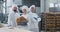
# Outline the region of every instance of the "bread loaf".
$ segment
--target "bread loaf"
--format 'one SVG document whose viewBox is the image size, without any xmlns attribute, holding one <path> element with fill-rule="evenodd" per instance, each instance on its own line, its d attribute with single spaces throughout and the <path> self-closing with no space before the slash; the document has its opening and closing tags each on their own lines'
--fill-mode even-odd
<svg viewBox="0 0 60 32">
<path fill-rule="evenodd" d="M 27 19 L 22 16 L 16 19 L 18 25 L 22 25 L 24 21 L 26 23 L 29 21 Z"/>
</svg>

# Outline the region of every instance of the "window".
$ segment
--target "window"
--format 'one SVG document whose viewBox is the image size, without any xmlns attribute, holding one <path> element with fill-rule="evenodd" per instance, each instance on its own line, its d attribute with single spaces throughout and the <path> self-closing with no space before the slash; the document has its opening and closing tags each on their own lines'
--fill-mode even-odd
<svg viewBox="0 0 60 32">
<path fill-rule="evenodd" d="M 29 6 L 34 5 L 36 5 L 36 7 L 40 7 L 40 0 L 23 0 L 23 3 L 21 4 Z"/>
<path fill-rule="evenodd" d="M 5 4 L 6 4 L 5 0 L 4 0 L 3 7 L 3 14 L 5 14 L 5 7 L 6 9 Z"/>
<path fill-rule="evenodd" d="M 51 2 L 49 7 L 54 7 L 54 4 L 52 3 Z"/>
<path fill-rule="evenodd" d="M 52 12 L 60 12 L 60 0 L 57 0 L 53 1 L 55 0 L 50 0 L 49 4 L 50 6 L 49 7 L 49 11 Z"/>
</svg>

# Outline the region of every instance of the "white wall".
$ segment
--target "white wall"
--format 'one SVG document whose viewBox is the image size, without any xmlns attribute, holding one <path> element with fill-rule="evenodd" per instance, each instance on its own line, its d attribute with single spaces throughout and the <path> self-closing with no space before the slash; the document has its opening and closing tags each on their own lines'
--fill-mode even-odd
<svg viewBox="0 0 60 32">
<path fill-rule="evenodd" d="M 58 1 L 56 0 L 41 0 L 41 12 L 49 12 L 49 7 L 50 5 L 48 4 L 52 3 L 56 3 Z M 60 0 L 59 1 L 60 3 Z"/>
<path fill-rule="evenodd" d="M 36 7 L 36 12 L 37 14 L 40 13 L 41 9 L 40 11 L 40 7 Z"/>
<path fill-rule="evenodd" d="M 41 12 L 44 12 L 44 0 L 40 0 L 40 5 L 41 3 L 40 9 L 41 7 Z"/>
<path fill-rule="evenodd" d="M 49 0 L 49 3 L 56 3 L 58 1 L 56 0 Z"/>
<path fill-rule="evenodd" d="M 14 3 L 14 4 L 21 5 L 22 5 L 22 0 L 15 0 Z"/>
<path fill-rule="evenodd" d="M 7 6 L 10 6 L 14 4 L 21 5 L 22 5 L 22 0 L 13 0 L 15 1 L 11 0 L 7 0 Z"/>
<path fill-rule="evenodd" d="M 22 5 L 22 0 L 13 0 L 15 1 L 11 0 L 7 0 L 7 13 L 13 12 L 11 10 L 12 5 L 14 4 L 18 5 Z"/>
<path fill-rule="evenodd" d="M 13 0 L 7 0 L 7 6 L 11 6 L 13 4 Z"/>
</svg>

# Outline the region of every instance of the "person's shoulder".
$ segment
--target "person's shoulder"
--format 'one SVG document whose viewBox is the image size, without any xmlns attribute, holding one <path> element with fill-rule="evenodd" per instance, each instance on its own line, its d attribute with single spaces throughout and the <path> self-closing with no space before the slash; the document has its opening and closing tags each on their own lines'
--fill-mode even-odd
<svg viewBox="0 0 60 32">
<path fill-rule="evenodd" d="M 32 13 L 33 15 L 37 15 L 37 13 Z"/>
<path fill-rule="evenodd" d="M 14 13 L 11 12 L 7 15 L 10 15 Z"/>
</svg>

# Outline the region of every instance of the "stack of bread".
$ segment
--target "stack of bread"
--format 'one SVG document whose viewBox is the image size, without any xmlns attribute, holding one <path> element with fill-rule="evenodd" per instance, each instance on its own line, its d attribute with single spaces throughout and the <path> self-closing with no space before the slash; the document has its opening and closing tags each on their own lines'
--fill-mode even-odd
<svg viewBox="0 0 60 32">
<path fill-rule="evenodd" d="M 23 25 L 24 23 L 27 24 L 28 20 L 22 16 L 16 19 L 18 25 Z"/>
</svg>

